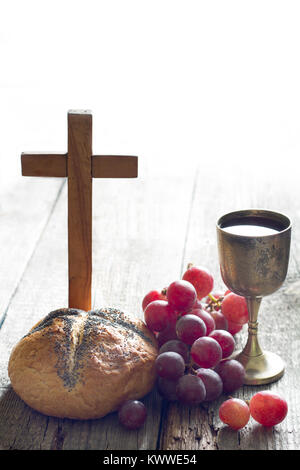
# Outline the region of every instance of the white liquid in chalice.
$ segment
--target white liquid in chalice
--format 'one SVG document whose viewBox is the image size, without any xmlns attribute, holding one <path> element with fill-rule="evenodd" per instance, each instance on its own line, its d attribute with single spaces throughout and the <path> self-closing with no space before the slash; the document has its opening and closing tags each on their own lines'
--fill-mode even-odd
<svg viewBox="0 0 300 470">
<path fill-rule="evenodd" d="M 241 225 L 234 225 L 226 227 L 224 227 L 221 229 L 232 234 L 246 236 L 252 236 L 256 237 L 272 235 L 277 233 L 281 230 L 278 230 L 264 226 L 256 225 L 239 224 Z"/>
</svg>

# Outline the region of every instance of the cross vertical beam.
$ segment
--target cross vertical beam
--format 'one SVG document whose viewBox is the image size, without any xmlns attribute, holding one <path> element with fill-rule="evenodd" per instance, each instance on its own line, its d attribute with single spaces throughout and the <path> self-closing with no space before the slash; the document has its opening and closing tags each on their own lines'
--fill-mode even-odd
<svg viewBox="0 0 300 470">
<path fill-rule="evenodd" d="M 68 258 L 69 280 L 69 307 L 82 309 L 86 311 L 91 309 L 92 256 L 92 116 L 90 112 L 86 111 L 69 111 L 68 116 L 68 155 L 67 159 L 68 179 Z"/>
</svg>

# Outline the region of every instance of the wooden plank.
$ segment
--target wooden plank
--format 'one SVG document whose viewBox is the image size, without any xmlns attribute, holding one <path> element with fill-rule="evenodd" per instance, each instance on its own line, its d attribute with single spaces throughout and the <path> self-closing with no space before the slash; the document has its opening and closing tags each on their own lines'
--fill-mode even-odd
<svg viewBox="0 0 300 470">
<path fill-rule="evenodd" d="M 102 156 L 94 155 L 92 158 L 92 176 L 95 178 L 136 178 L 138 175 L 138 157 L 134 156 L 116 156 L 118 155 Z"/>
<path fill-rule="evenodd" d="M 193 174 L 181 172 L 181 176 L 174 176 L 172 185 L 168 185 L 164 175 L 148 175 L 148 179 L 110 181 L 104 180 L 94 186 L 94 266 L 93 297 L 95 306 L 117 306 L 130 315 L 142 317 L 141 302 L 144 295 L 150 289 L 164 287 L 178 275 L 181 261 L 192 189 L 190 182 Z M 148 410 L 148 417 L 145 427 L 138 431 L 126 431 L 119 425 L 116 412 L 100 420 L 85 422 L 50 418 L 33 411 L 22 402 L 10 388 L 6 369 L 10 351 L 17 340 L 23 336 L 35 322 L 51 310 L 67 305 L 67 251 L 65 218 L 67 193 L 65 188 L 23 277 L 8 311 L 6 320 L 0 333 L 0 387 L 1 391 L 0 406 L 0 449 L 155 449 L 159 434 L 161 414 L 161 400 L 155 391 L 147 396 L 144 401 Z"/>
<path fill-rule="evenodd" d="M 54 180 L 46 179 L 41 185 L 41 181 L 33 179 L 31 180 L 21 178 L 1 197 L 0 206 L 0 222 L 1 226 L 0 235 L 1 259 L 0 280 L 0 327 L 5 318 L 9 304 L 15 293 L 20 280 L 33 253 L 38 240 L 41 235 L 54 208 L 63 184 L 63 180 Z"/>
<path fill-rule="evenodd" d="M 23 152 L 21 156 L 22 176 L 43 177 L 67 177 L 67 154 L 45 153 L 27 153 Z"/>
<path fill-rule="evenodd" d="M 78 112 L 74 111 L 68 112 L 68 231 L 69 275 L 69 307 L 78 308 L 88 311 L 91 307 L 92 258 L 92 171 L 91 167 L 92 147 L 92 115 L 87 111 Z"/>
<path fill-rule="evenodd" d="M 259 317 L 259 333 L 261 345 L 264 349 L 276 352 L 282 356 L 287 366 L 285 375 L 281 380 L 273 384 L 257 387 L 244 387 L 231 395 L 248 400 L 258 390 L 269 389 L 283 393 L 289 404 L 289 412 L 285 421 L 272 429 L 266 429 L 251 419 L 246 427 L 238 432 L 232 431 L 221 422 L 218 415 L 219 406 L 228 397 L 224 395 L 216 402 L 193 408 L 183 407 L 176 404 L 169 405 L 161 432 L 160 448 L 165 449 L 186 449 L 201 450 L 208 449 L 237 450 L 272 449 L 283 450 L 300 448 L 300 433 L 298 420 L 300 379 L 298 372 L 300 364 L 299 346 L 300 342 L 300 320 L 299 315 L 300 295 L 299 266 L 300 252 L 299 233 L 293 229 L 291 257 L 288 276 L 284 285 L 279 291 L 263 300 Z M 182 266 L 182 272 L 189 262 L 205 266 L 213 272 L 216 280 L 216 290 L 225 289 L 219 273 L 215 226 L 217 219 L 224 213 L 243 208 L 261 207 L 280 211 L 290 216 L 294 222 L 294 227 L 299 225 L 300 208 L 296 178 L 285 169 L 276 172 L 270 168 L 267 174 L 256 172 L 248 168 L 240 168 L 230 172 L 226 167 L 218 169 L 218 176 L 210 178 L 206 175 L 214 175 L 215 169 L 212 162 L 205 167 L 205 178 L 200 169 L 190 219 L 190 226 Z M 238 349 L 244 345 L 247 337 L 247 326 L 236 336 Z"/>
</svg>

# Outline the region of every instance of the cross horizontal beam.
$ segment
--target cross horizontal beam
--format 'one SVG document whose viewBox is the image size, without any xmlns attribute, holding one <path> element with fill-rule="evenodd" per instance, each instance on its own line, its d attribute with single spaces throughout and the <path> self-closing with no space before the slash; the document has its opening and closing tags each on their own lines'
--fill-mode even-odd
<svg viewBox="0 0 300 470">
<path fill-rule="evenodd" d="M 67 160 L 68 154 L 48 153 L 33 153 L 22 153 L 21 157 L 22 175 L 27 176 L 54 177 L 68 177 Z M 138 176 L 138 157 L 134 156 L 102 155 L 92 155 L 92 178 L 134 178 Z"/>
<path fill-rule="evenodd" d="M 21 159 L 22 175 L 25 176 L 57 177 L 67 177 L 67 154 L 45 153 L 42 154 L 38 153 L 21 153 Z"/>
</svg>

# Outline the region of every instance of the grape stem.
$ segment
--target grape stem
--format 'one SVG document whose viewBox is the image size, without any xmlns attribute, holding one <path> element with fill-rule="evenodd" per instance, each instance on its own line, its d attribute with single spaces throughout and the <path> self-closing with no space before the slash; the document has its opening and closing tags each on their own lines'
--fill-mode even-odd
<svg viewBox="0 0 300 470">
<path fill-rule="evenodd" d="M 218 298 L 220 299 L 216 299 L 211 293 L 209 294 L 208 295 L 209 299 L 208 306 L 212 311 L 215 307 L 219 307 L 220 309 L 223 299 L 225 298 L 222 296 Z"/>
<path fill-rule="evenodd" d="M 166 286 L 165 288 L 162 289 L 161 292 L 162 295 L 166 296 L 167 290 Z"/>
<path fill-rule="evenodd" d="M 218 303 L 218 299 L 215 298 L 212 294 L 208 294 L 208 296 L 212 301 L 214 303 Z"/>
<path fill-rule="evenodd" d="M 198 370 L 193 367 L 194 366 L 194 362 L 190 361 L 192 362 L 190 362 L 186 364 L 187 372 L 192 374 L 196 374 L 197 371 Z"/>
</svg>

